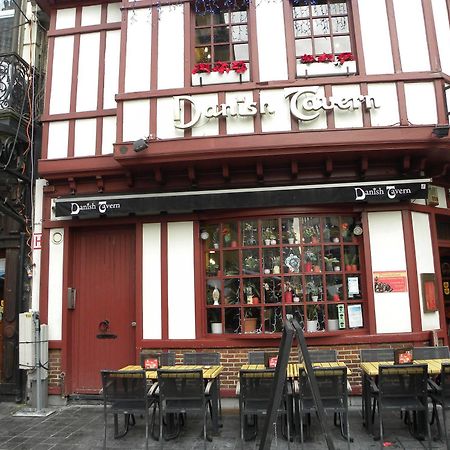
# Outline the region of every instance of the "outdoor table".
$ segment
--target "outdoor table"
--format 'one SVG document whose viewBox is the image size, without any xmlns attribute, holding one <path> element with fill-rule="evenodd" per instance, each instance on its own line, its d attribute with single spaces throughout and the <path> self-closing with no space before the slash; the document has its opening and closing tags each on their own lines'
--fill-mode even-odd
<svg viewBox="0 0 450 450">
<path fill-rule="evenodd" d="M 371 401 L 370 388 L 371 380 L 374 380 L 376 376 L 378 376 L 380 366 L 394 365 L 394 361 L 375 361 L 371 362 L 360 362 L 362 381 L 362 404 L 363 424 L 367 428 L 369 433 L 372 434 L 372 421 L 370 416 L 371 410 Z M 442 363 L 450 363 L 450 359 L 435 359 L 421 360 L 417 359 L 412 362 L 414 364 L 427 364 L 428 368 L 428 375 L 438 375 L 440 372 Z M 421 428 L 420 421 L 418 428 Z"/>
<path fill-rule="evenodd" d="M 213 381 L 210 391 L 211 399 L 211 412 L 212 428 L 213 434 L 218 434 L 219 430 L 219 403 L 218 380 L 220 375 L 223 370 L 223 366 L 219 365 L 177 365 L 173 366 L 161 366 L 161 369 L 176 370 L 194 370 L 203 369 L 203 379 L 206 381 Z M 158 380 L 157 369 L 153 369 L 149 370 L 146 370 L 146 379 L 155 382 Z M 142 370 L 142 367 L 138 365 L 127 365 L 119 370 Z"/>
</svg>

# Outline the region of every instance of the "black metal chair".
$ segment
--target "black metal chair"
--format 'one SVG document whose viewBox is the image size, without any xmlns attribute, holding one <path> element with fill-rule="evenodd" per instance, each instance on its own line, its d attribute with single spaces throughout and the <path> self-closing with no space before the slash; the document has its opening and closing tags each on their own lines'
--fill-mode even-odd
<svg viewBox="0 0 450 450">
<path fill-rule="evenodd" d="M 440 359 L 450 358 L 450 352 L 448 346 L 428 346 L 424 347 L 413 347 L 413 356 L 414 360 Z"/>
<path fill-rule="evenodd" d="M 240 370 L 239 377 L 240 388 L 239 395 L 240 433 L 242 446 L 244 446 L 246 425 L 249 416 L 253 417 L 255 430 L 253 437 L 256 437 L 258 422 L 258 417 L 266 417 L 274 386 L 274 379 L 275 369 L 265 369 L 263 370 Z M 278 408 L 278 414 L 286 416 L 286 435 L 289 449 L 291 440 L 290 433 L 290 409 L 287 404 L 286 384 L 285 386 L 283 398 Z"/>
<path fill-rule="evenodd" d="M 131 417 L 138 413 L 144 415 L 145 421 L 146 449 L 148 446 L 149 409 L 152 401 L 148 394 L 148 389 L 145 371 L 124 371 L 102 370 L 101 372 L 104 409 L 104 448 L 106 448 L 107 430 L 107 420 L 108 414 L 114 414 L 114 424 L 115 438 L 125 435 L 128 431 Z M 125 420 L 124 429 L 120 434 L 118 428 L 118 414 L 124 414 Z"/>
<path fill-rule="evenodd" d="M 201 413 L 203 418 L 203 429 L 204 447 L 206 450 L 207 434 L 207 415 L 208 403 L 207 398 L 211 384 L 209 381 L 205 389 L 202 369 L 182 370 L 168 369 L 158 369 L 159 401 L 160 405 L 159 424 L 160 428 L 159 437 L 162 449 L 163 447 L 163 417 L 168 414 L 172 414 L 178 417 L 189 412 L 194 412 Z"/>
<path fill-rule="evenodd" d="M 140 363 L 141 367 L 145 369 L 145 361 L 149 359 L 156 359 L 158 362 L 158 368 L 162 366 L 172 366 L 176 364 L 176 356 L 175 352 L 159 352 L 145 351 L 145 350 L 140 353 Z"/>
<path fill-rule="evenodd" d="M 312 363 L 325 362 L 336 362 L 337 360 L 337 351 L 332 349 L 327 349 L 325 350 L 309 350 L 309 356 Z"/>
<path fill-rule="evenodd" d="M 394 361 L 394 349 L 390 348 L 376 348 L 374 349 L 364 349 L 360 350 L 360 362 L 381 362 Z M 363 378 L 362 382 L 363 388 L 363 396 L 365 393 L 366 388 L 370 399 L 370 407 L 372 412 L 371 417 L 371 423 L 366 423 L 366 426 L 370 429 L 374 420 L 377 404 L 378 392 L 374 391 L 371 389 L 373 385 L 371 384 L 369 379 L 363 374 Z M 362 415 L 364 421 L 367 414 L 365 410 L 366 406 L 365 402 L 363 397 L 362 406 Z"/>
<path fill-rule="evenodd" d="M 450 450 L 450 446 L 446 423 L 446 411 L 450 409 L 450 363 L 442 364 L 440 375 L 438 379 L 439 384 L 432 380 L 428 380 L 431 387 L 429 394 L 432 400 L 433 408 L 431 424 L 436 420 L 438 432 L 438 438 L 442 440 L 442 432 L 437 406 L 440 405 L 442 409 L 444 431 L 447 449 Z"/>
<path fill-rule="evenodd" d="M 348 414 L 347 367 L 342 367 L 334 368 L 329 367 L 325 368 L 314 368 L 314 372 L 323 406 L 325 411 L 332 411 L 335 415 L 339 415 L 340 419 L 341 434 L 347 439 L 348 448 L 350 448 L 350 436 Z M 304 414 L 308 414 L 308 423 L 310 420 L 310 414 L 317 411 L 316 405 L 312 393 L 309 380 L 306 371 L 303 369 L 299 372 L 297 401 L 299 402 L 300 436 L 302 449 L 304 442 L 304 427 L 303 418 Z M 308 434 L 310 427 L 308 426 Z"/>
<path fill-rule="evenodd" d="M 221 357 L 219 352 L 189 352 L 183 354 L 183 363 L 186 365 L 203 365 L 201 366 L 210 365 L 220 365 L 220 359 Z M 217 391 L 217 395 L 219 414 L 219 418 L 222 419 L 222 408 L 220 390 L 220 378 L 218 378 L 216 387 Z"/>
<path fill-rule="evenodd" d="M 380 448 L 384 449 L 384 439 L 383 416 L 387 410 L 399 410 L 407 414 L 406 418 L 410 425 L 413 425 L 413 419 L 409 418 L 409 413 L 413 412 L 415 417 L 418 413 L 422 412 L 427 430 L 428 446 L 431 450 L 431 444 L 430 425 L 428 421 L 428 366 L 425 364 L 400 364 L 402 365 L 380 366 L 377 386 L 374 384 L 373 389 L 378 392 L 379 429 L 380 431 Z"/>
<path fill-rule="evenodd" d="M 265 362 L 265 356 L 266 352 L 264 351 L 249 351 L 248 354 L 248 363 L 251 364 L 264 364 Z"/>
</svg>

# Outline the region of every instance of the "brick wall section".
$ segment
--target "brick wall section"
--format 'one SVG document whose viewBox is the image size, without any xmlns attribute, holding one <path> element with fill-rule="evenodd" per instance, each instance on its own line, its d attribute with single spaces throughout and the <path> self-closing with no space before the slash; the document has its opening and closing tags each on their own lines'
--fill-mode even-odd
<svg viewBox="0 0 450 450">
<path fill-rule="evenodd" d="M 49 349 L 49 363 L 48 382 L 49 390 L 55 391 L 60 389 L 61 383 L 60 377 L 61 369 L 61 349 Z"/>
<path fill-rule="evenodd" d="M 247 362 L 247 357 L 248 351 L 273 351 L 277 352 L 279 348 L 269 348 L 229 348 L 221 349 L 213 348 L 200 350 L 206 352 L 211 351 L 220 352 L 221 356 L 221 363 L 224 367 L 221 377 L 221 388 L 226 394 L 231 395 L 235 392 L 236 384 L 238 380 L 240 367 Z M 351 371 L 351 373 L 348 378 L 351 385 L 353 394 L 360 394 L 361 390 L 361 385 L 360 350 L 370 348 L 402 348 L 414 345 L 406 343 L 400 343 L 398 344 L 362 345 L 361 344 L 349 345 L 341 345 L 330 347 L 320 347 L 308 346 L 310 350 L 321 350 L 335 349 L 338 353 L 338 360 L 344 362 Z M 183 353 L 194 351 L 193 349 L 176 349 L 176 358 L 177 364 L 182 363 L 183 357 Z M 298 348 L 293 346 L 290 357 L 290 362 L 298 361 Z M 428 340 L 421 345 L 429 345 Z"/>
</svg>

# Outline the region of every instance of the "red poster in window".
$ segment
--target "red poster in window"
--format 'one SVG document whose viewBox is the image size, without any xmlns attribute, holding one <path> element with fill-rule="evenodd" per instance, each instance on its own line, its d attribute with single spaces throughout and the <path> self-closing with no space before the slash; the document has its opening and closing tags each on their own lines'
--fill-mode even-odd
<svg viewBox="0 0 450 450">
<path fill-rule="evenodd" d="M 436 293 L 435 284 L 433 280 L 429 280 L 424 282 L 424 290 L 425 300 L 426 310 L 431 311 L 436 311 L 437 309 L 436 298 Z"/>
<path fill-rule="evenodd" d="M 158 359 L 156 358 L 146 358 L 144 361 L 144 369 L 149 370 L 154 369 L 158 369 Z"/>
</svg>

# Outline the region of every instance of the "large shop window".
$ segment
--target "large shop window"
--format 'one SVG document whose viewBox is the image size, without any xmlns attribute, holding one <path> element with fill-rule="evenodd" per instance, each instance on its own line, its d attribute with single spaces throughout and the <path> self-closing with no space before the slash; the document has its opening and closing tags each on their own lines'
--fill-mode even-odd
<svg viewBox="0 0 450 450">
<path fill-rule="evenodd" d="M 358 218 L 349 216 L 297 216 L 293 217 L 237 220 L 204 225 L 204 240 L 205 301 L 207 328 L 208 333 L 233 334 L 266 334 L 282 332 L 282 319 L 289 314 L 298 319 L 307 333 L 330 332 L 341 333 L 353 328 L 364 327 L 364 318 L 365 301 L 361 271 L 360 239 L 353 232 L 358 225 Z"/>
<path fill-rule="evenodd" d="M 351 32 L 347 1 L 343 0 L 293 0 L 293 20 L 295 44 L 295 51 L 297 63 L 297 75 L 304 75 L 303 71 L 307 70 L 309 75 L 324 75 L 330 72 L 330 74 L 354 72 L 356 66 L 353 60 Z"/>
</svg>

